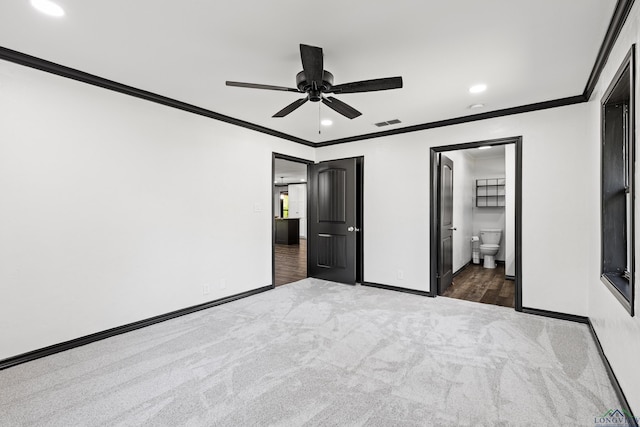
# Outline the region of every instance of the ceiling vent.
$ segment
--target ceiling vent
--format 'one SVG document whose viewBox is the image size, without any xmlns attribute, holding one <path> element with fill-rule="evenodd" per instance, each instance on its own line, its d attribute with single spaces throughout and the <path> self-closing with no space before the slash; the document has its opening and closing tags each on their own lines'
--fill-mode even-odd
<svg viewBox="0 0 640 427">
<path fill-rule="evenodd" d="M 382 122 L 375 123 L 375 126 L 380 127 L 386 126 L 389 125 L 393 125 L 401 123 L 401 121 L 397 119 L 395 119 L 391 120 Z"/>
</svg>

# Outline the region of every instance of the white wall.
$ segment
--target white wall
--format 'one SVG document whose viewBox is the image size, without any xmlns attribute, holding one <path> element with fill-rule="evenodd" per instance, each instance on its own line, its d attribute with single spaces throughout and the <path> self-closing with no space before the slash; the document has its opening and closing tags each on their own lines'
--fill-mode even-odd
<svg viewBox="0 0 640 427">
<path fill-rule="evenodd" d="M 523 230 L 522 265 L 523 305 L 528 307 L 580 315 L 587 314 L 587 297 L 584 286 L 587 281 L 589 239 L 584 229 L 598 226 L 584 213 L 585 203 L 592 195 L 594 189 L 584 185 L 598 170 L 584 167 L 584 162 L 590 158 L 584 153 L 587 134 L 585 122 L 589 108 L 585 103 L 570 106 L 422 131 L 321 148 L 317 150 L 317 161 L 364 155 L 364 280 L 402 287 L 427 291 L 429 286 L 429 147 L 440 146 L 522 135 L 523 139 Z M 388 194 L 395 194 L 398 199 L 404 201 L 403 209 L 396 209 L 394 204 L 388 202 Z M 398 279 L 397 269 L 404 269 L 404 279 Z"/>
<path fill-rule="evenodd" d="M 516 273 L 515 262 L 515 254 L 516 250 L 515 243 L 515 189 L 516 175 L 515 152 L 515 145 L 508 143 L 505 147 L 505 200 L 505 236 L 502 238 L 505 246 L 505 275 L 514 277 Z"/>
<path fill-rule="evenodd" d="M 2 197 L 0 220 L 0 359 L 193 305 L 271 284 L 271 225 L 272 151 L 313 160 L 313 149 L 231 125 L 6 62 L 0 60 L 0 193 Z M 210 295 L 203 295 L 203 284 L 211 285 Z"/>
<path fill-rule="evenodd" d="M 610 56 L 588 105 L 588 135 L 581 147 L 582 156 L 580 162 L 583 168 L 592 172 L 587 176 L 583 187 L 590 189 L 578 206 L 582 215 L 590 225 L 583 230 L 590 242 L 587 259 L 587 275 L 583 288 L 588 294 L 588 313 L 610 363 L 635 415 L 640 414 L 640 363 L 638 362 L 640 353 L 640 316 L 631 317 L 600 280 L 600 173 L 600 100 L 633 43 L 640 43 L 640 4 L 636 1 L 633 8 Z M 635 246 L 636 254 L 640 253 L 640 208 L 638 204 L 639 194 L 637 186 L 635 191 L 636 203 L 636 223 Z M 636 76 L 636 112 L 635 116 L 636 132 L 636 150 L 638 149 L 640 118 L 638 113 L 639 85 Z M 637 313 L 640 309 L 640 286 L 636 283 L 635 307 Z M 636 282 L 640 277 L 640 264 L 636 255 L 635 274 Z M 636 159 L 636 185 L 640 184 L 640 167 Z M 636 55 L 640 53 L 636 45 Z"/>
<path fill-rule="evenodd" d="M 485 229 L 498 229 L 502 230 L 502 235 L 500 243 L 500 248 L 494 259 L 501 261 L 505 261 L 505 237 L 506 233 L 505 218 L 505 207 L 477 207 L 474 199 L 472 216 L 473 222 L 472 228 L 473 235 L 480 236 L 480 230 Z M 505 178 L 505 156 L 501 153 L 498 157 L 477 158 L 474 163 L 474 175 L 472 179 L 475 187 L 476 180 L 482 179 Z"/>
<path fill-rule="evenodd" d="M 473 206 L 474 202 L 473 198 L 475 193 L 473 176 L 474 160 L 463 150 L 458 150 L 441 153 L 453 161 L 453 226 L 457 229 L 453 233 L 453 271 L 456 272 L 471 261 L 472 254 L 471 247 L 471 238 L 473 234 Z"/>
</svg>

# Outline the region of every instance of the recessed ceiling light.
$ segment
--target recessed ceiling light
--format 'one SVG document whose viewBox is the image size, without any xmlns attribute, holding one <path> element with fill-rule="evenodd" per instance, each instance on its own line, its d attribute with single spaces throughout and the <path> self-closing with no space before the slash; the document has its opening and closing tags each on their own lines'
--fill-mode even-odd
<svg viewBox="0 0 640 427">
<path fill-rule="evenodd" d="M 31 0 L 31 5 L 36 9 L 41 12 L 51 16 L 57 17 L 61 17 L 65 15 L 63 8 L 57 4 L 49 0 Z"/>
<path fill-rule="evenodd" d="M 333 122 L 331 121 L 333 120 L 327 119 L 323 119 L 321 122 L 322 125 L 325 126 L 331 126 Z"/>
<path fill-rule="evenodd" d="M 477 104 L 473 104 L 469 105 L 468 109 L 474 109 L 483 108 L 485 105 L 486 104 L 478 103 Z"/>
<path fill-rule="evenodd" d="M 483 92 L 487 89 L 487 85 L 485 84 L 479 84 L 472 86 L 469 88 L 469 92 L 472 93 L 479 93 Z"/>
<path fill-rule="evenodd" d="M 491 148 L 491 146 L 481 146 L 477 148 L 480 150 L 492 149 Z"/>
</svg>

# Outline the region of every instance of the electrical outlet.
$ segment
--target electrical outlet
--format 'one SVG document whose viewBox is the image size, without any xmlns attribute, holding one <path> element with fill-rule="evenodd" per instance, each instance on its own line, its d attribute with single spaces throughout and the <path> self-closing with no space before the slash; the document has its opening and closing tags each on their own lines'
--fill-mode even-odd
<svg viewBox="0 0 640 427">
<path fill-rule="evenodd" d="M 254 212 L 257 213 L 261 213 L 262 211 L 262 205 L 259 203 L 255 203 L 254 206 Z"/>
<path fill-rule="evenodd" d="M 202 289 L 203 295 L 207 295 L 210 294 L 210 284 L 203 284 Z"/>
<path fill-rule="evenodd" d="M 399 280 L 403 280 L 404 278 L 404 274 L 403 270 L 399 269 L 398 271 L 397 269 L 397 277 Z"/>
</svg>

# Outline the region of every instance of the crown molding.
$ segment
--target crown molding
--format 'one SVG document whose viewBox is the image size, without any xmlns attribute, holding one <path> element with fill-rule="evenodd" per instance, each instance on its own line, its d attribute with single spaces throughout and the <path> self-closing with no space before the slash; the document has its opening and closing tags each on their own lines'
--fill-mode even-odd
<svg viewBox="0 0 640 427">
<path fill-rule="evenodd" d="M 586 100 L 589 100 L 593 92 L 618 37 L 627 19 L 635 0 L 618 0 L 608 28 L 600 48 L 590 75 L 587 81 L 583 94 Z"/>
<path fill-rule="evenodd" d="M 472 115 L 431 122 L 383 131 L 330 140 L 316 143 L 259 125 L 225 115 L 174 99 L 126 85 L 0 46 L 0 59 L 86 83 L 206 117 L 311 147 L 322 147 L 389 136 L 466 123 L 517 114 L 587 102 L 593 92 L 618 37 L 628 17 L 635 0 L 618 0 L 592 70 L 582 94 Z"/>
<path fill-rule="evenodd" d="M 569 97 L 541 102 L 498 110 L 472 115 L 437 121 L 379 132 L 360 135 L 316 143 L 315 147 L 322 147 L 376 138 L 443 127 L 500 117 L 546 109 L 559 107 L 581 103 L 586 101 L 583 95 L 578 95 Z"/>
<path fill-rule="evenodd" d="M 156 103 L 220 121 L 308 146 L 315 146 L 312 142 L 268 128 L 242 120 L 220 114 L 210 110 L 167 97 L 110 80 L 72 68 L 36 57 L 0 46 L 0 59 L 43 71 L 124 94 Z"/>
</svg>

